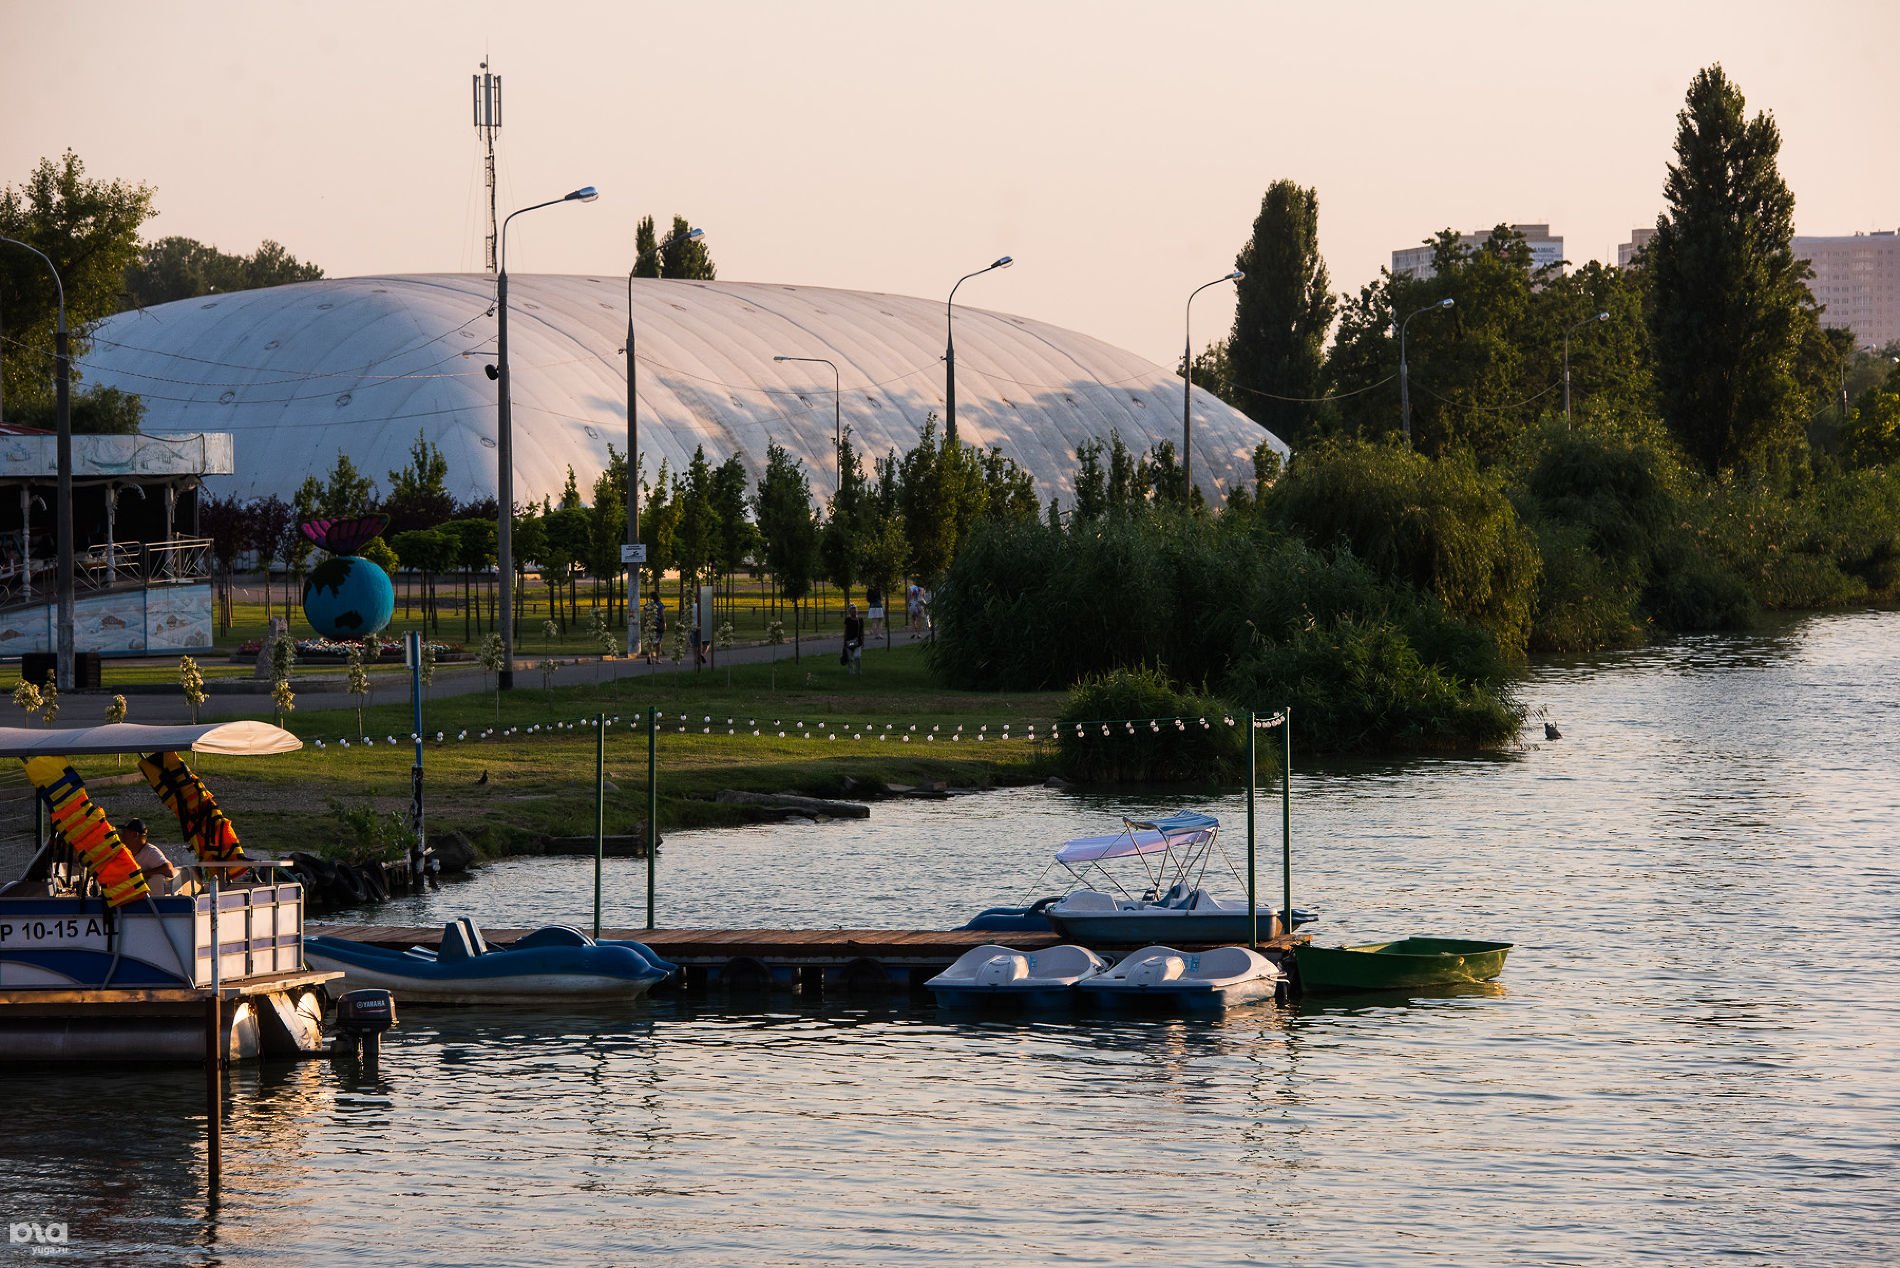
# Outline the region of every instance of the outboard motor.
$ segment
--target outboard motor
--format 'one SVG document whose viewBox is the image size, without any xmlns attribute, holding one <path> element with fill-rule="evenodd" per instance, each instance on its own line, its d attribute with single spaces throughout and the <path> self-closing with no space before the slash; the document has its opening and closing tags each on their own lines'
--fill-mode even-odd
<svg viewBox="0 0 1900 1268">
<path fill-rule="evenodd" d="M 336 1022 L 339 1033 L 338 1054 L 346 1050 L 354 1055 L 360 1048 L 366 1066 L 373 1070 L 378 1060 L 381 1035 L 397 1022 L 392 993 L 386 989 L 366 988 L 348 992 L 336 1000 Z"/>
</svg>

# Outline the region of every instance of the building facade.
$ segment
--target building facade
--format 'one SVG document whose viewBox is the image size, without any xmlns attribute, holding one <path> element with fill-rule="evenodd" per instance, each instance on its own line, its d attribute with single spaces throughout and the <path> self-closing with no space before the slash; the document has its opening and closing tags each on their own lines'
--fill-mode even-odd
<svg viewBox="0 0 1900 1268">
<path fill-rule="evenodd" d="M 1824 306 L 1823 325 L 1851 330 L 1860 346 L 1882 347 L 1900 340 L 1900 231 L 1882 230 L 1843 236 L 1795 236 L 1794 254 L 1808 261 L 1814 272 L 1809 284 L 1816 301 Z"/>
<path fill-rule="evenodd" d="M 1900 230 L 1878 230 L 1842 236 L 1795 235 L 1793 242 L 1794 255 L 1808 262 L 1814 273 L 1808 285 L 1817 303 L 1824 307 L 1823 325 L 1851 330 L 1859 346 L 1883 347 L 1900 340 Z M 1630 267 L 1655 235 L 1654 227 L 1632 229 L 1631 241 L 1618 246 L 1618 266 Z"/>
<path fill-rule="evenodd" d="M 1561 270 L 1566 262 L 1563 237 L 1551 234 L 1549 224 L 1514 224 L 1509 227 L 1524 238 L 1531 251 L 1533 272 L 1553 266 Z M 1434 275 L 1432 245 L 1422 245 L 1393 251 L 1391 271 L 1394 276 L 1426 278 Z M 1492 230 L 1488 229 L 1460 235 L 1460 243 L 1468 251 L 1475 251 L 1490 238 Z"/>
</svg>

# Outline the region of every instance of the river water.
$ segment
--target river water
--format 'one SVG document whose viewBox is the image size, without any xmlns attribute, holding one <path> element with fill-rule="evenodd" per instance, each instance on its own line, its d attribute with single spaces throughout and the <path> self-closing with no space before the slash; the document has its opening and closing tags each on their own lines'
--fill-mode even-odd
<svg viewBox="0 0 1900 1268">
<path fill-rule="evenodd" d="M 1424 932 L 1516 942 L 1500 984 L 1427 998 L 1351 998 L 1237 1010 L 1218 1020 L 954 1020 L 919 1002 L 876 1009 L 775 998 L 740 1012 L 713 1002 L 650 1001 L 610 1013 L 404 1011 L 376 1078 L 323 1062 L 234 1072 L 220 1201 L 204 1202 L 199 1073 L 0 1075 L 11 1121 L 0 1137 L 0 1190 L 8 1221 L 65 1221 L 69 1255 L 84 1262 L 673 1263 L 1685 1264 L 1721 1259 L 1875 1265 L 1900 1258 L 1900 960 L 1891 951 L 1900 884 L 1893 851 L 1900 796 L 1900 613 L 1808 618 L 1750 638 L 1697 638 L 1633 654 L 1536 666 L 1522 691 L 1564 734 L 1546 743 L 1538 715 L 1510 755 L 1295 770 L 1293 811 L 1295 903 L 1320 909 L 1322 944 Z M 662 925 L 938 926 L 1027 893 L 1057 841 L 1170 805 L 1028 789 L 929 803 L 880 803 L 869 822 L 675 834 L 659 865 Z M 389 923 L 470 914 L 497 926 L 589 913 L 592 861 L 521 860 L 376 916 Z M 607 923 L 642 922 L 645 863 L 609 861 Z M 1261 835 L 1277 899 L 1279 804 L 1261 803 Z M 1243 799 L 1206 802 L 1243 839 Z"/>
</svg>

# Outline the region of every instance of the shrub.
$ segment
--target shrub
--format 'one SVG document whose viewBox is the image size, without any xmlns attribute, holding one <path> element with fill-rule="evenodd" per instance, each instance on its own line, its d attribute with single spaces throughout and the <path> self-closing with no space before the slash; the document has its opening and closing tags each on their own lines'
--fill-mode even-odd
<svg viewBox="0 0 1900 1268">
<path fill-rule="evenodd" d="M 1081 781 L 1122 783 L 1231 781 L 1245 775 L 1245 729 L 1227 725 L 1225 718 L 1240 720 L 1229 705 L 1210 694 L 1179 691 L 1159 669 L 1144 667 L 1093 675 L 1073 687 L 1060 719 L 1057 765 L 1063 776 Z"/>
<path fill-rule="evenodd" d="M 1293 744 L 1320 750 L 1471 749 L 1504 744 L 1514 737 L 1523 714 L 1504 690 L 1462 678 L 1425 658 L 1401 626 L 1389 619 L 1360 619 L 1348 616 L 1324 624 L 1315 622 L 1283 641 L 1261 641 L 1223 684 L 1231 697 L 1292 706 Z"/>
<path fill-rule="evenodd" d="M 329 808 L 336 825 L 337 835 L 333 845 L 318 843 L 317 853 L 329 858 L 353 864 L 393 862 L 405 859 L 415 840 L 407 814 L 397 811 L 379 812 L 368 802 L 353 805 L 331 800 Z"/>
</svg>

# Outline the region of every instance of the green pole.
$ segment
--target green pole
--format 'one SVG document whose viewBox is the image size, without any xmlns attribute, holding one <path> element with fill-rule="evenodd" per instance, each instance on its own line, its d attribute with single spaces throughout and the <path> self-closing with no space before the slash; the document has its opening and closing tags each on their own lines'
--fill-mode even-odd
<svg viewBox="0 0 1900 1268">
<path fill-rule="evenodd" d="M 646 928 L 650 930 L 656 927 L 655 906 L 655 880 L 658 837 L 657 832 L 657 706 L 648 706 L 648 793 L 646 831 L 647 874 L 647 897 Z"/>
<path fill-rule="evenodd" d="M 1290 806 L 1291 752 L 1290 730 L 1291 705 L 1283 707 L 1281 722 L 1283 741 L 1282 803 L 1283 817 L 1283 912 L 1284 932 L 1290 936 L 1293 931 L 1293 908 L 1291 898 Z"/>
<path fill-rule="evenodd" d="M 1256 720 L 1253 712 L 1249 710 L 1246 716 L 1247 728 L 1247 832 L 1248 900 L 1250 916 L 1250 946 L 1257 949 L 1259 945 L 1258 931 L 1255 812 L 1257 777 Z"/>
<path fill-rule="evenodd" d="M 602 913 L 602 877 L 604 853 L 604 808 L 605 786 L 604 760 L 605 717 L 604 711 L 597 715 L 596 814 L 596 850 L 594 882 L 593 936 L 597 941 L 601 935 Z"/>
</svg>

